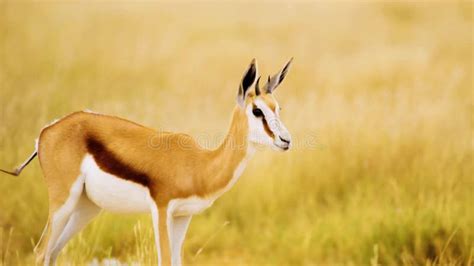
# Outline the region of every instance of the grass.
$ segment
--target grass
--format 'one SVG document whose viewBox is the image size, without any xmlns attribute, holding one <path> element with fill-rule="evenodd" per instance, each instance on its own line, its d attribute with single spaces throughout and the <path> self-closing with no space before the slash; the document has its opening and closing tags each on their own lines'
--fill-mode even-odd
<svg viewBox="0 0 474 266">
<path fill-rule="evenodd" d="M 190 133 L 206 145 L 215 146 L 226 131 L 241 75 L 251 58 L 257 57 L 263 75 L 275 73 L 291 55 L 296 58 L 286 80 L 276 93 L 282 107 L 282 117 L 296 141 L 295 149 L 285 154 L 266 150 L 258 152 L 235 187 L 204 213 L 193 218 L 184 247 L 185 262 L 189 265 L 368 265 L 472 265 L 474 253 L 473 174 L 473 38 L 472 2 L 401 3 L 387 2 L 367 3 L 329 2 L 289 4 L 279 3 L 191 3 L 61 2 L 38 3 L 1 1 L 0 9 L 0 166 L 11 168 L 28 156 L 42 127 L 54 119 L 74 111 L 86 109 L 124 117 L 155 128 Z M 0 175 L 0 265 L 34 265 L 32 248 L 40 235 L 47 217 L 47 194 L 38 162 L 34 161 L 18 178 Z M 69 243 L 59 259 L 61 265 L 80 265 L 92 262 L 112 265 L 118 261 L 130 264 L 154 264 L 155 258 L 150 217 L 104 213 Z"/>
</svg>

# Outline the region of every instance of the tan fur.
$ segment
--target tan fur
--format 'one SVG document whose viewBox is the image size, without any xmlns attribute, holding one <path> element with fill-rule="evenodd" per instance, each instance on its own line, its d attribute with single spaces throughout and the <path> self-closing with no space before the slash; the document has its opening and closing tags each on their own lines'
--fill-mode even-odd
<svg viewBox="0 0 474 266">
<path fill-rule="evenodd" d="M 238 104 L 233 110 L 231 123 L 227 136 L 219 147 L 213 150 L 204 149 L 192 138 L 186 134 L 159 132 L 127 120 L 116 117 L 85 112 L 76 112 L 43 129 L 39 138 L 37 152 L 44 175 L 49 194 L 50 207 L 48 225 L 59 219 L 58 228 L 63 225 L 70 207 L 74 208 L 74 199 L 86 192 L 80 185 L 81 165 L 86 155 L 91 155 L 99 169 L 116 177 L 130 181 L 146 187 L 158 210 L 158 215 L 153 211 L 155 224 L 158 228 L 158 237 L 162 265 L 170 265 L 172 261 L 168 223 L 171 219 L 168 206 L 173 199 L 186 199 L 194 197 L 213 201 L 234 182 L 233 178 L 241 173 L 241 163 L 246 160 L 249 142 L 249 122 L 254 124 L 256 120 L 249 120 L 245 112 L 247 105 L 252 105 L 257 97 L 263 100 L 274 113 L 278 105 L 270 92 L 282 81 L 291 61 L 276 75 L 265 86 L 266 90 L 258 96 L 249 89 L 256 79 L 257 69 L 255 58 L 242 78 L 237 100 Z M 57 240 L 57 233 L 52 233 L 51 226 L 47 226 L 43 242 L 39 246 L 39 261 L 44 260 L 43 255 L 47 249 L 48 254 L 45 262 L 50 263 L 51 249 L 57 254 L 60 250 L 53 247 Z M 277 145 L 276 141 L 283 141 L 282 136 L 286 138 L 285 146 L 278 144 L 279 148 L 285 150 L 289 148 L 290 136 L 285 127 L 280 127 L 278 139 L 269 127 L 267 122 L 263 116 L 261 121 L 267 134 L 273 139 L 273 146 Z"/>
<path fill-rule="evenodd" d="M 265 91 L 265 92 L 261 94 L 261 98 L 272 111 L 275 112 L 276 110 L 276 102 L 273 96 Z"/>
<path fill-rule="evenodd" d="M 265 91 L 264 91 L 258 96 L 256 96 L 254 92 L 249 92 L 247 96 L 247 103 L 251 103 L 252 102 L 258 97 L 263 100 L 268 107 L 274 112 L 276 111 L 276 105 L 277 107 L 276 101 L 272 94 Z"/>
<path fill-rule="evenodd" d="M 64 204 L 69 195 L 69 189 L 80 173 L 81 162 L 87 152 L 85 140 L 88 135 L 92 135 L 99 139 L 123 162 L 146 173 L 152 180 L 150 189 L 160 211 L 160 221 L 164 220 L 163 210 L 172 199 L 194 196 L 205 198 L 219 192 L 228 184 L 232 177 L 235 169 L 245 156 L 247 148 L 247 118 L 243 109 L 236 107 L 233 112 L 231 125 L 227 136 L 220 147 L 214 150 L 208 150 L 199 146 L 197 142 L 188 135 L 160 132 L 117 117 L 81 112 L 74 113 L 64 118 L 51 126 L 44 129 L 40 135 L 38 152 L 49 194 L 50 212 L 50 221 L 54 212 Z M 160 243 L 169 243 L 161 232 L 167 232 L 166 225 L 160 222 Z M 164 259 L 169 252 L 169 245 L 160 245 L 168 248 L 163 254 Z M 44 243 L 48 242 L 50 227 L 44 239 Z M 41 246 L 44 253 L 45 244 Z"/>
<path fill-rule="evenodd" d="M 114 117 L 80 112 L 72 114 L 42 132 L 39 142 L 39 156 L 42 168 L 45 173 L 49 191 L 52 192 L 50 199 L 53 206 L 60 206 L 68 195 L 68 190 L 63 188 L 69 188 L 79 174 L 80 164 L 87 151 L 83 141 L 88 133 L 92 133 L 104 141 L 107 145 L 121 160 L 138 169 L 143 169 L 153 180 L 155 184 L 160 184 L 155 191 L 159 206 L 164 206 L 173 198 L 183 198 L 195 195 L 205 197 L 223 188 L 231 178 L 235 168 L 245 155 L 247 144 L 246 136 L 247 128 L 246 116 L 240 108 L 235 108 L 231 127 L 228 135 L 221 146 L 215 150 L 208 150 L 199 146 L 195 140 L 186 134 L 161 133 L 125 120 Z"/>
</svg>

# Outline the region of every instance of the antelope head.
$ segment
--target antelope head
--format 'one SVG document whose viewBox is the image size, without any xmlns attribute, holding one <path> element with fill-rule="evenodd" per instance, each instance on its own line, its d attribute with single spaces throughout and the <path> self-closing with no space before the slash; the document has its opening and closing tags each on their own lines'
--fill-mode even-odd
<svg viewBox="0 0 474 266">
<path fill-rule="evenodd" d="M 271 77 L 269 76 L 265 85 L 260 88 L 260 77 L 257 78 L 258 70 L 256 60 L 254 59 L 245 73 L 241 82 L 237 99 L 239 106 L 244 109 L 248 120 L 249 132 L 249 141 L 255 143 L 269 146 L 277 150 L 284 151 L 288 150 L 291 146 L 291 136 L 290 134 L 280 119 L 280 107 L 273 93 L 285 78 L 292 60 L 291 58 L 281 70 Z"/>
</svg>

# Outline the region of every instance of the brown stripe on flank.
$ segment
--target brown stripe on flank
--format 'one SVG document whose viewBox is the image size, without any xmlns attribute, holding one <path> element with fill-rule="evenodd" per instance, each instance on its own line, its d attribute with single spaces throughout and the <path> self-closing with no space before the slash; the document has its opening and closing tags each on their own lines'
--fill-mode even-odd
<svg viewBox="0 0 474 266">
<path fill-rule="evenodd" d="M 108 173 L 116 176 L 133 182 L 138 183 L 148 188 L 150 184 L 150 178 L 144 173 L 137 170 L 126 164 L 119 159 L 98 140 L 90 136 L 86 138 L 86 143 L 88 152 L 93 155 L 94 159 L 100 168 L 104 171 Z"/>
</svg>

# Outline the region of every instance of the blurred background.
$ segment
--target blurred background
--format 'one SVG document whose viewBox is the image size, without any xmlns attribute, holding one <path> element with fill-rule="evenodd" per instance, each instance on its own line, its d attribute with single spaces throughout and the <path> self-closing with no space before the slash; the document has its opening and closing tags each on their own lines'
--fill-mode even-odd
<svg viewBox="0 0 474 266">
<path fill-rule="evenodd" d="M 264 149 L 256 154 L 236 186 L 202 214 L 194 217 L 184 245 L 185 265 L 472 265 L 474 256 L 473 171 L 473 2 L 363 2 L 271 3 L 191 2 L 165 3 L 114 1 L 97 2 L 67 1 L 31 2 L 0 0 L 0 167 L 11 169 L 29 156 L 42 126 L 73 111 L 88 109 L 129 119 L 153 128 L 190 133 L 211 148 L 216 146 L 226 133 L 242 73 L 254 56 L 258 59 L 261 74 L 265 77 L 278 71 L 290 57 L 295 57 L 290 73 L 275 94 L 283 109 L 281 115 L 296 142 L 295 149 L 284 154 Z M 17 178 L 0 174 L 0 265 L 34 265 L 33 246 L 38 240 L 47 219 L 47 193 L 38 161 L 36 160 Z M 118 215 L 103 213 L 68 245 L 60 257 L 59 265 L 110 264 L 154 264 L 156 257 L 150 218 L 146 215 Z"/>
</svg>

